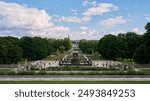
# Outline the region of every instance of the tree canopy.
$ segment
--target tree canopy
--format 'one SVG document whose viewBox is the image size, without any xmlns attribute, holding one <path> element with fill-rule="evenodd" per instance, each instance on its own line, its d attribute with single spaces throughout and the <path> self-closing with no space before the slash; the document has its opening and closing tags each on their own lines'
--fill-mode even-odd
<svg viewBox="0 0 150 101">
<path fill-rule="evenodd" d="M 116 58 L 117 50 L 117 45 L 116 47 L 117 43 L 117 37 L 114 35 L 108 34 L 110 35 L 105 35 L 101 40 L 100 38 L 98 45 L 99 49 L 99 53 L 104 57 L 108 59 L 115 59 Z"/>
<path fill-rule="evenodd" d="M 51 54 L 55 54 L 58 50 L 62 52 L 70 50 L 72 46 L 71 40 L 67 38 L 63 39 L 51 39 L 36 37 L 28 37 L 26 36 L 19 39 L 15 37 L 11 37 L 10 36 L 6 37 L 0 37 L 0 64 L 10 64 L 15 63 L 15 64 L 22 60 L 22 59 L 26 59 L 31 61 L 43 59 L 44 58 Z"/>
<path fill-rule="evenodd" d="M 141 44 L 136 50 L 134 56 L 134 61 L 138 63 L 145 64 L 146 64 L 150 63 L 150 23 L 148 23 L 145 27 L 146 31 L 147 29 L 146 33 L 144 33 L 142 46 Z"/>
<path fill-rule="evenodd" d="M 98 41 L 96 40 L 87 40 L 83 39 L 79 41 L 79 47 L 82 51 L 83 53 L 92 54 L 92 52 L 98 51 L 97 50 L 97 45 Z"/>
<path fill-rule="evenodd" d="M 17 45 L 19 41 L 19 39 L 12 37 L 0 37 L 0 64 L 10 64 L 14 63 L 17 64 L 17 62 L 21 60 L 22 56 L 22 49 Z"/>
</svg>

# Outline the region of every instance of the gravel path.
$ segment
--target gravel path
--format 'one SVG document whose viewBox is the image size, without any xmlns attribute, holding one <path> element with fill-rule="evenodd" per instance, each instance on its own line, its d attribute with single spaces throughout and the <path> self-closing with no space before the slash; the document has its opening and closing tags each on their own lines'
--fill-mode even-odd
<svg viewBox="0 0 150 101">
<path fill-rule="evenodd" d="M 78 81 L 82 80 L 80 81 L 150 81 L 150 75 L 146 76 L 126 76 L 118 75 L 120 76 L 116 75 L 81 75 L 83 76 L 79 75 L 75 75 L 71 76 L 73 75 L 68 76 L 56 75 L 43 75 L 45 76 L 41 75 L 42 76 L 38 75 L 34 76 L 36 75 L 32 76 L 0 76 L 0 81 L 31 81 L 29 80 L 34 81 L 42 81 L 40 80 L 45 81 L 72 81 L 70 80 L 75 81 L 77 80 Z"/>
</svg>

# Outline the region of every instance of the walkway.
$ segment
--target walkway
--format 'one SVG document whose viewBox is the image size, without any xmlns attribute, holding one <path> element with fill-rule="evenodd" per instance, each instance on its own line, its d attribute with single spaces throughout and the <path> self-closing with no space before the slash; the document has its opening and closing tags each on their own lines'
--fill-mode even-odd
<svg viewBox="0 0 150 101">
<path fill-rule="evenodd" d="M 42 81 L 40 80 L 45 81 L 150 81 L 150 75 L 146 76 L 130 76 L 126 75 L 128 76 L 118 75 L 120 76 L 116 75 L 71 75 L 67 76 L 59 75 L 41 75 L 43 76 L 39 75 L 35 75 L 31 76 L 2 76 L 0 77 L 0 81 Z"/>
</svg>

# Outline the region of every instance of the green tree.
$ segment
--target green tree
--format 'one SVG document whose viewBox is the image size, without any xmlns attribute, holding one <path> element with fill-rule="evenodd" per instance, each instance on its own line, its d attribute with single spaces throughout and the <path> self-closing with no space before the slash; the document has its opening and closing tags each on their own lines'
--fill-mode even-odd
<svg viewBox="0 0 150 101">
<path fill-rule="evenodd" d="M 84 53 L 91 54 L 97 51 L 97 49 L 98 41 L 96 40 L 87 40 L 83 39 L 79 41 L 79 47 L 82 51 Z"/>
<path fill-rule="evenodd" d="M 117 53 L 117 58 L 120 58 L 121 60 L 125 59 L 127 54 L 128 46 L 126 39 L 126 35 L 124 34 L 118 34 L 117 41 L 117 51 L 116 49 Z"/>
<path fill-rule="evenodd" d="M 86 53 L 88 54 L 92 54 L 93 49 L 91 48 L 87 48 Z"/>
<path fill-rule="evenodd" d="M 140 46 L 136 49 L 136 50 L 134 54 L 134 60 L 136 63 L 145 64 L 150 63 L 150 51 L 149 53 L 150 49 L 145 46 L 146 45 L 142 45 Z"/>
<path fill-rule="evenodd" d="M 144 41 L 145 43 L 144 44 L 148 47 L 150 47 L 150 23 L 148 23 L 145 27 L 147 31 L 146 32 L 145 34 L 144 32 Z"/>
<path fill-rule="evenodd" d="M 19 39 L 15 37 L 9 36 L 7 37 L 3 37 L 3 39 L 8 41 L 15 45 L 18 45 L 19 43 Z"/>
<path fill-rule="evenodd" d="M 71 49 L 72 47 L 72 43 L 70 39 L 68 38 L 64 38 L 63 42 L 65 49 L 65 51 L 67 51 Z"/>
<path fill-rule="evenodd" d="M 27 37 L 23 37 L 22 39 L 21 37 L 20 44 L 21 48 L 22 46 L 23 51 L 23 55 L 25 59 L 32 60 L 39 60 L 45 58 L 48 54 L 49 56 L 48 51 L 48 46 L 46 45 L 48 45 L 46 40 L 39 37 L 33 37 L 35 38 Z"/>
<path fill-rule="evenodd" d="M 142 44 L 142 40 L 141 40 L 140 36 L 133 32 L 130 32 L 126 33 L 126 39 L 128 46 L 127 44 L 128 47 L 126 57 L 127 58 L 131 59 L 129 60 L 133 59 L 133 53 L 135 52 L 136 48 L 137 48 Z"/>
<path fill-rule="evenodd" d="M 17 64 L 20 60 L 21 62 L 22 57 L 22 53 L 23 55 L 22 50 L 22 49 L 16 45 L 12 45 L 10 46 L 9 46 L 8 50 L 8 54 L 7 55 L 9 60 L 11 64 L 13 63 Z"/>
<path fill-rule="evenodd" d="M 117 45 L 116 47 L 117 43 L 117 37 L 114 35 L 108 34 L 110 35 L 106 35 L 101 39 L 100 39 L 99 43 L 98 47 L 99 45 L 99 53 L 104 57 L 108 59 L 112 59 L 115 60 L 116 59 L 117 49 Z"/>
<path fill-rule="evenodd" d="M 60 46 L 59 49 L 60 52 L 63 53 L 65 52 L 65 47 L 64 46 Z"/>
<path fill-rule="evenodd" d="M 143 39 L 144 43 L 141 43 L 143 44 L 139 46 L 136 50 L 134 56 L 134 61 L 141 64 L 146 64 L 150 63 L 150 44 L 149 46 L 150 40 L 150 23 L 148 23 L 145 27 L 146 31 L 147 30 L 145 34 L 144 32 L 144 38 Z"/>
<path fill-rule="evenodd" d="M 86 45 L 86 41 L 87 40 L 83 39 L 79 41 L 79 48 L 83 51 L 81 52 L 85 53 L 87 46 Z"/>
<path fill-rule="evenodd" d="M 5 38 L 0 38 L 0 64 L 10 64 L 14 63 L 17 64 L 22 58 L 22 49 L 18 46 L 17 45 L 12 43 L 14 40 L 11 40 L 11 41 L 6 38 L 8 37 L 3 37 Z"/>
<path fill-rule="evenodd" d="M 57 49 L 57 48 L 55 43 L 56 39 L 47 39 L 49 46 L 48 44 L 49 49 L 48 50 L 50 54 L 56 53 Z"/>
<path fill-rule="evenodd" d="M 70 39 L 66 38 L 62 39 L 47 39 L 49 44 L 49 49 L 50 53 L 54 53 L 52 54 L 57 53 L 55 54 L 59 53 L 56 51 L 60 50 L 61 45 L 62 46 L 65 47 L 65 51 L 67 51 L 71 49 L 72 47 L 72 41 Z"/>
</svg>

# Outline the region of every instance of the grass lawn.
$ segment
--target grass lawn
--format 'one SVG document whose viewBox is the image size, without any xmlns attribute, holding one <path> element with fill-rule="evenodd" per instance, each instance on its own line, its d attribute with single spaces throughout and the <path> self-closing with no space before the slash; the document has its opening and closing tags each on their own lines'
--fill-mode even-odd
<svg viewBox="0 0 150 101">
<path fill-rule="evenodd" d="M 136 64 L 132 61 L 118 61 L 124 64 L 130 64 L 128 65 Z"/>
<path fill-rule="evenodd" d="M 7 74 L 13 71 L 9 68 L 0 68 L 0 74 Z"/>
<path fill-rule="evenodd" d="M 101 56 L 97 55 L 98 56 L 89 55 L 91 54 L 86 54 L 87 57 L 92 60 L 107 60 Z"/>
<path fill-rule="evenodd" d="M 58 60 L 62 59 L 65 55 L 66 54 L 62 54 L 58 55 L 51 55 L 45 58 L 44 60 Z"/>
<path fill-rule="evenodd" d="M 0 81 L 0 84 L 150 84 L 150 81 Z"/>
<path fill-rule="evenodd" d="M 95 55 L 87 54 L 86 55 L 87 57 L 92 60 L 108 60 L 103 57 L 99 55 L 93 56 Z M 118 60 L 120 62 L 124 64 L 136 64 L 132 61 L 128 60 L 124 61 Z"/>
<path fill-rule="evenodd" d="M 150 68 L 139 68 L 140 71 L 145 73 L 150 74 Z"/>
<path fill-rule="evenodd" d="M 80 51 L 80 49 L 78 48 L 73 48 L 73 51 Z"/>
</svg>

